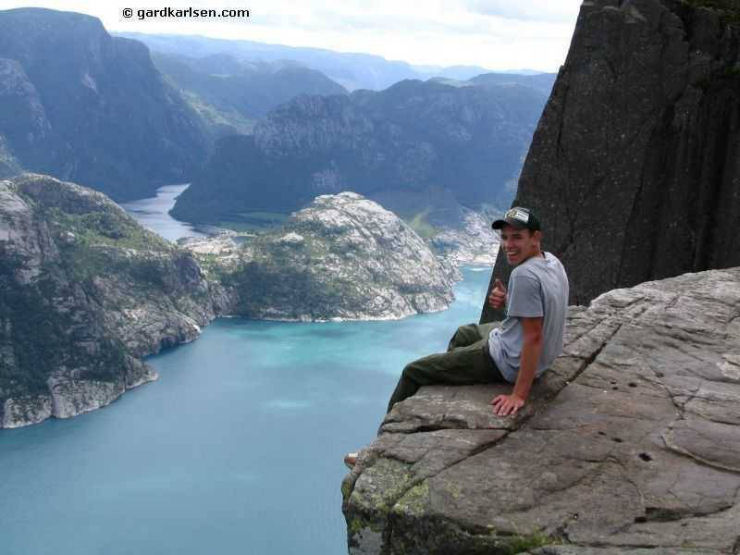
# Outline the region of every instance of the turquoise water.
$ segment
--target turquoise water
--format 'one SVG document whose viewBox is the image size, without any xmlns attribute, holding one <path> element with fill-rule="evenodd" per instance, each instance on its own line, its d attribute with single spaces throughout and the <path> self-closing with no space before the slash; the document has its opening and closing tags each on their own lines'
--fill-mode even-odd
<svg viewBox="0 0 740 555">
<path fill-rule="evenodd" d="M 467 269 L 456 287 L 456 302 L 445 312 L 381 322 L 283 323 L 222 319 L 213 322 L 194 343 L 180 346 L 148 359 L 161 375 L 159 380 L 129 392 L 108 407 L 68 420 L 51 420 L 28 428 L 0 431 L 0 555 L 210 555 L 338 555 L 347 553 L 345 524 L 341 512 L 340 483 L 346 471 L 341 459 L 346 452 L 368 444 L 374 437 L 397 377 L 406 362 L 444 347 L 457 324 L 478 320 L 490 272 Z M 150 226 L 172 240 L 190 229 L 179 229 L 166 214 L 168 204 L 158 197 L 136 205 Z"/>
<path fill-rule="evenodd" d="M 411 317 L 400 321 L 325 323 L 275 323 L 223 318 L 208 326 L 196 342 L 180 346 L 148 359 L 161 375 L 159 380 L 129 392 L 108 407 L 68 420 L 52 420 L 28 428 L 0 431 L 0 552 L 4 555 L 68 554 L 72 555 L 301 554 L 346 554 L 345 524 L 341 512 L 340 482 L 346 471 L 342 462 L 343 454 L 372 441 L 397 377 L 406 361 L 443 348 L 458 323 L 477 321 L 490 272 L 465 270 L 465 280 L 456 286 L 457 301 L 445 312 Z"/>
</svg>

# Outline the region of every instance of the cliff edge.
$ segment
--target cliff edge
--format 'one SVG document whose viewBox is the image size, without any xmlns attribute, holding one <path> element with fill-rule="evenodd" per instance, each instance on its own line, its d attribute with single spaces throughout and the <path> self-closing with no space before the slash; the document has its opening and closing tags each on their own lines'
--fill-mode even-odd
<svg viewBox="0 0 740 555">
<path fill-rule="evenodd" d="M 734 0 L 593 0 L 583 2 L 569 51 L 535 133 L 519 181 L 515 204 L 533 208 L 544 224 L 544 247 L 559 257 L 567 269 L 571 282 L 571 303 L 584 305 L 604 291 L 686 273 L 740 265 L 740 240 L 736 230 L 740 217 L 740 5 Z M 501 256 L 495 268 L 496 277 L 506 280 L 510 272 Z M 483 308 L 482 322 L 499 319 L 491 309 Z"/>
<path fill-rule="evenodd" d="M 533 389 L 530 401 L 516 418 L 495 418 L 488 402 L 506 386 L 428 387 L 394 407 L 384 420 L 379 437 L 361 453 L 357 464 L 341 485 L 351 554 L 529 553 L 542 555 L 683 554 L 732 554 L 740 549 L 740 268 L 687 274 L 606 293 L 593 300 L 588 308 L 571 306 L 564 353 Z"/>
</svg>

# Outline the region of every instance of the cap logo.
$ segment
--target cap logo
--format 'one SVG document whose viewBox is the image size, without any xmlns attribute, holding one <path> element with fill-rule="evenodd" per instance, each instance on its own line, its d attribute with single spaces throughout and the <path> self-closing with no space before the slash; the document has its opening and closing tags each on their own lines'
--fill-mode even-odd
<svg viewBox="0 0 740 555">
<path fill-rule="evenodd" d="M 517 208 L 512 208 L 505 213 L 505 219 L 514 219 L 528 225 L 529 219 L 529 213 Z"/>
</svg>

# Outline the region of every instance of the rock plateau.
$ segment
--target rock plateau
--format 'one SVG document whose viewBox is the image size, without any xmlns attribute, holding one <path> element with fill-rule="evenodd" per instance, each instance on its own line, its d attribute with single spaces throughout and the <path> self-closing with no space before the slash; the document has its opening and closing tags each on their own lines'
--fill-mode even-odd
<svg viewBox="0 0 740 555">
<path fill-rule="evenodd" d="M 533 389 L 531 400 L 515 418 L 495 418 L 488 401 L 508 386 L 428 387 L 394 407 L 383 422 L 379 437 L 361 453 L 361 457 L 342 485 L 350 554 L 494 554 L 527 553 L 542 555 L 686 555 L 735 554 L 740 545 L 740 268 L 687 274 L 606 293 L 593 300 L 588 308 L 571 306 L 564 353 Z"/>
</svg>

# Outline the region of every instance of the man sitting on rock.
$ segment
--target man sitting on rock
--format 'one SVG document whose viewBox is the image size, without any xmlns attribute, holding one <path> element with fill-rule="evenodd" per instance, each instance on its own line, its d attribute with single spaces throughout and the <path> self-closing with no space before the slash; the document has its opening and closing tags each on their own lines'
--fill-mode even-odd
<svg viewBox="0 0 740 555">
<path fill-rule="evenodd" d="M 436 384 L 461 385 L 496 382 L 515 384 L 510 395 L 499 395 L 492 399 L 493 411 L 498 416 L 514 415 L 526 402 L 534 379 L 541 375 L 562 352 L 569 291 L 567 275 L 560 261 L 552 254 L 541 250 L 542 231 L 539 221 L 529 209 L 516 207 L 506 212 L 504 218 L 492 222 L 492 228 L 500 233 L 501 243 L 509 264 L 515 267 L 510 276 L 507 289 L 498 278 L 487 300 L 490 306 L 497 309 L 506 307 L 506 317 L 498 328 L 493 324 L 470 324 L 459 327 L 449 342 L 447 352 L 427 356 L 409 363 L 404 369 L 388 404 L 388 413 L 395 404 L 412 395 L 422 386 Z M 356 460 L 356 453 L 349 453 L 344 460 L 351 467 Z"/>
</svg>

